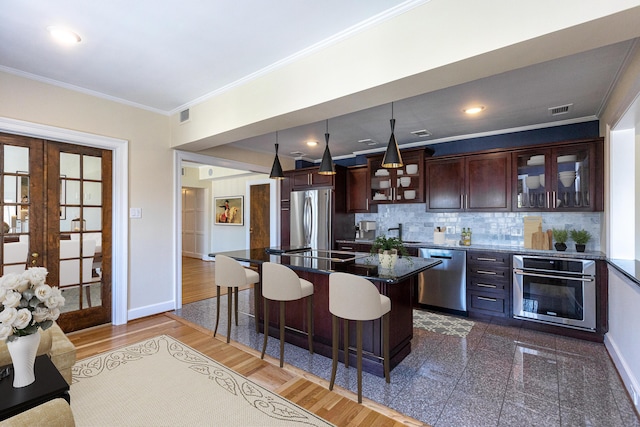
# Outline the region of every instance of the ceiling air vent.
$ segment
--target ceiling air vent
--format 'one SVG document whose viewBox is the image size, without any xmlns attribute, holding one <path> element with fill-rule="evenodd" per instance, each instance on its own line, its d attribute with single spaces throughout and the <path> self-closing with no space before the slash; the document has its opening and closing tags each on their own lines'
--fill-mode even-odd
<svg viewBox="0 0 640 427">
<path fill-rule="evenodd" d="M 301 157 L 305 155 L 306 154 L 300 151 L 293 151 L 289 153 L 291 154 L 290 155 L 294 156 L 295 157 Z"/>
<path fill-rule="evenodd" d="M 413 131 L 410 133 L 418 137 L 428 137 L 432 135 L 433 134 L 429 131 L 425 129 L 420 130 L 414 131 Z"/>
<path fill-rule="evenodd" d="M 369 146 L 377 145 L 378 143 L 378 142 L 374 140 L 369 138 L 370 139 L 366 139 L 358 140 L 358 143 L 365 144 Z"/>
<path fill-rule="evenodd" d="M 180 123 L 183 123 L 189 120 L 190 116 L 190 110 L 188 109 L 186 109 L 180 112 Z"/>
<path fill-rule="evenodd" d="M 565 105 L 548 108 L 549 114 L 549 115 L 554 116 L 561 115 L 569 113 L 572 109 L 573 104 L 567 104 Z"/>
</svg>

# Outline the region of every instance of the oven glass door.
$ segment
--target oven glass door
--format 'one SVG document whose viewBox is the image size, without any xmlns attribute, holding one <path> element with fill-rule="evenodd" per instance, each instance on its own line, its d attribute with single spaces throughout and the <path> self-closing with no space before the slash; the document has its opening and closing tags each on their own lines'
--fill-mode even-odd
<svg viewBox="0 0 640 427">
<path fill-rule="evenodd" d="M 539 314 L 568 319 L 584 320 L 584 305 L 583 282 L 581 281 L 567 279 L 545 278 L 526 275 L 522 277 L 523 303 L 523 311 L 532 314 Z"/>
</svg>

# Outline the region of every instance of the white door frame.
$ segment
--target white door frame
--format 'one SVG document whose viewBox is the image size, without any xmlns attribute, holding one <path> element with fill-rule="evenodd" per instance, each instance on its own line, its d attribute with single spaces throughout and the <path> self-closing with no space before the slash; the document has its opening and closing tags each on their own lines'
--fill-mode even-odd
<svg viewBox="0 0 640 427">
<path fill-rule="evenodd" d="M 113 152 L 112 182 L 112 206 L 113 210 L 112 221 L 112 324 L 118 325 L 127 323 L 128 303 L 128 184 L 128 141 L 120 139 L 30 122 L 0 117 L 0 132 L 21 135 L 55 141 L 109 150 Z"/>
</svg>

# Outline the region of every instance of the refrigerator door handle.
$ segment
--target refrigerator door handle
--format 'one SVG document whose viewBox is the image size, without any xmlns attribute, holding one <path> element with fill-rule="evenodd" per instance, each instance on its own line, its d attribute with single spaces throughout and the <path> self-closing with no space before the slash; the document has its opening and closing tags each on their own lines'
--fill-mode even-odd
<svg viewBox="0 0 640 427">
<path fill-rule="evenodd" d="M 311 241 L 312 231 L 312 225 L 313 213 L 311 200 L 310 196 L 305 198 L 304 206 L 303 221 L 304 231 L 305 245 L 309 245 Z"/>
</svg>

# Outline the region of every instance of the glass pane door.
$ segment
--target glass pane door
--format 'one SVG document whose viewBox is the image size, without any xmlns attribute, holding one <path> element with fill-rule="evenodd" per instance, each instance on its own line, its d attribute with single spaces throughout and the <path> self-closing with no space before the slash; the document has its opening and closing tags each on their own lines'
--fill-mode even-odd
<svg viewBox="0 0 640 427">
<path fill-rule="evenodd" d="M 517 209 L 530 210 L 536 210 L 547 209 L 549 205 L 548 198 L 549 191 L 547 187 L 552 184 L 546 181 L 546 163 L 548 156 L 547 152 L 529 152 L 518 154 L 516 158 L 517 182 L 517 193 L 516 205 Z"/>
</svg>

